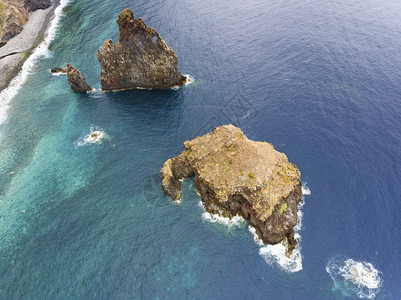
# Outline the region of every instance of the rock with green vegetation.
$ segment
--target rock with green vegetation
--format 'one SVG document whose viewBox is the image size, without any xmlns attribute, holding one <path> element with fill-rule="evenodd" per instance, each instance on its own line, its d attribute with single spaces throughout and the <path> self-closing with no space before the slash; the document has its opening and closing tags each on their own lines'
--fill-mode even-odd
<svg viewBox="0 0 401 300">
<path fill-rule="evenodd" d="M 179 155 L 166 161 L 161 172 L 163 190 L 175 200 L 179 200 L 181 196 L 181 180 L 189 176 L 194 176 L 195 187 L 200 194 L 205 207 L 208 212 L 230 218 L 240 214 L 255 228 L 258 235 L 266 244 L 276 244 L 281 242 L 287 246 L 287 255 L 291 254 L 297 243 L 294 234 L 294 228 L 297 223 L 297 205 L 302 199 L 302 190 L 300 180 L 300 172 L 294 164 L 288 162 L 286 155 L 275 150 L 273 146 L 266 142 L 258 142 L 249 140 L 240 129 L 232 125 L 225 125 L 215 128 L 213 132 L 184 143 L 186 150 Z"/>
<path fill-rule="evenodd" d="M 119 16 L 117 20 L 120 32 L 118 43 L 113 44 L 112 40 L 107 40 L 99 49 L 97 55 L 101 68 L 101 82 L 103 90 L 120 90 L 136 88 L 169 88 L 182 85 L 186 83 L 186 77 L 181 74 L 177 69 L 178 59 L 176 54 L 172 48 L 169 48 L 165 42 L 157 32 L 152 28 L 148 28 L 141 18 L 135 19 L 132 11 L 128 9 L 124 9 Z"/>
</svg>

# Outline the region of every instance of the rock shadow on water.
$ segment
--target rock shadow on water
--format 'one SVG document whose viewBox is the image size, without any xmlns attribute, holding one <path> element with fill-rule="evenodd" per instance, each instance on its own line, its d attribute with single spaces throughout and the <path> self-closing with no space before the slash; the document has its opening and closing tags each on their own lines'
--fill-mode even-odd
<svg viewBox="0 0 401 300">
<path fill-rule="evenodd" d="M 107 101 L 113 108 L 117 110 L 120 115 L 137 115 L 139 113 L 143 115 L 143 118 L 149 118 L 152 120 L 180 119 L 182 114 L 184 99 L 185 101 L 185 93 L 181 90 L 128 90 L 126 91 L 106 93 L 104 96 Z"/>
</svg>

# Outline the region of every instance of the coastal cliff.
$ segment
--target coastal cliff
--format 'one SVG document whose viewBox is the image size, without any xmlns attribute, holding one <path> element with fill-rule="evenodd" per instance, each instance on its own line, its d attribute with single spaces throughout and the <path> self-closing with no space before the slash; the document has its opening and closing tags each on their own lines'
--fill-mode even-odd
<svg viewBox="0 0 401 300">
<path fill-rule="evenodd" d="M 101 82 L 103 90 L 118 90 L 136 88 L 168 88 L 185 84 L 186 78 L 177 70 L 178 59 L 174 50 L 168 46 L 158 33 L 152 28 L 148 28 L 141 18 L 135 19 L 132 11 L 128 9 L 124 9 L 119 16 L 117 20 L 120 32 L 118 43 L 113 44 L 112 40 L 107 40 L 99 49 L 97 55 L 101 68 Z"/>
<path fill-rule="evenodd" d="M 56 7 L 60 4 L 60 0 L 0 0 L 0 91 L 4 90 L 12 80 L 20 71 L 25 61 L 33 52 L 43 38 L 47 25 L 51 18 Z"/>
<path fill-rule="evenodd" d="M 240 129 L 232 125 L 226 125 L 215 128 L 213 132 L 184 143 L 186 150 L 179 155 L 166 161 L 161 172 L 163 190 L 175 200 L 180 200 L 181 180 L 189 176 L 194 176 L 195 187 L 201 196 L 205 209 L 211 213 L 231 218 L 239 214 L 254 227 L 259 237 L 267 244 L 276 244 L 282 242 L 287 246 L 287 255 L 291 254 L 297 243 L 294 237 L 294 228 L 297 223 L 297 205 L 302 199 L 302 190 L 300 180 L 300 172 L 294 164 L 289 163 L 286 155 L 275 150 L 273 146 L 266 142 L 257 142 L 249 140 Z"/>
<path fill-rule="evenodd" d="M 26 23 L 29 18 L 30 14 L 34 11 L 38 9 L 45 9 L 51 6 L 51 0 L 0 0 L 0 44 L 4 44 L 13 37 L 21 32 L 23 28 L 22 26 Z"/>
</svg>

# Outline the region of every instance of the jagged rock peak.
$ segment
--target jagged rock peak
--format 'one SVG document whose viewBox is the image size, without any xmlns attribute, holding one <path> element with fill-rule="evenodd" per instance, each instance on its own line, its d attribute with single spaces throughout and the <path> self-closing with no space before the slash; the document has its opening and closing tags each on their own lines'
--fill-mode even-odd
<svg viewBox="0 0 401 300">
<path fill-rule="evenodd" d="M 178 60 L 177 56 L 173 49 L 168 47 L 164 40 L 161 37 L 153 28 L 148 28 L 141 18 L 135 19 L 132 11 L 128 9 L 124 9 L 120 14 L 117 21 L 120 32 L 118 43 L 114 44 L 111 40 L 106 41 L 99 49 L 97 56 L 102 69 L 101 74 L 102 90 L 119 90 L 135 88 L 168 88 L 185 84 L 186 78 L 177 70 Z"/>
</svg>

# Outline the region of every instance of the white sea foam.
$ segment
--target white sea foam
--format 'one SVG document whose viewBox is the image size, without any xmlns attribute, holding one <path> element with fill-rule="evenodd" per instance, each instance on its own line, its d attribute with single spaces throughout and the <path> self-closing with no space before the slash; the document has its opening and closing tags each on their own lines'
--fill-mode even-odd
<svg viewBox="0 0 401 300">
<path fill-rule="evenodd" d="M 311 194 L 311 190 L 310 190 L 308 186 L 307 188 L 306 182 L 302 184 L 302 194 L 305 195 L 309 195 Z"/>
<path fill-rule="evenodd" d="M 64 8 L 71 0 L 61 0 L 59 6 L 55 10 L 54 15 L 46 32 L 45 40 L 37 47 L 35 49 L 28 59 L 24 63 L 20 72 L 11 82 L 7 88 L 0 92 L 0 125 L 4 123 L 7 118 L 7 111 L 10 105 L 11 100 L 16 96 L 23 83 L 26 81 L 28 77 L 34 69 L 37 60 L 43 57 L 49 57 L 50 53 L 48 48 L 50 43 L 54 38 L 57 32 L 60 19 L 62 17 Z"/>
<path fill-rule="evenodd" d="M 50 72 L 52 76 L 58 76 L 56 77 L 63 75 L 67 75 L 67 73 L 63 72 L 55 72 L 57 73 Z"/>
<path fill-rule="evenodd" d="M 101 143 L 103 139 L 108 138 L 108 137 L 107 133 L 101 128 L 93 125 L 90 128 L 90 132 L 77 140 L 74 143 L 75 147 L 79 147 L 96 143 L 99 144 Z"/>
<path fill-rule="evenodd" d="M 189 74 L 184 74 L 183 77 L 184 75 L 187 79 L 185 85 L 185 86 L 190 84 L 194 82 L 195 80 L 195 78 Z"/>
<path fill-rule="evenodd" d="M 344 260 L 338 257 L 330 259 L 326 267 L 326 271 L 328 272 L 334 283 L 334 288 L 341 291 L 343 295 L 348 296 L 355 295 L 362 299 L 373 299 L 380 290 L 382 283 L 381 272 L 376 269 L 371 263 L 363 261 L 356 261 L 349 258 Z"/>
<path fill-rule="evenodd" d="M 87 92 L 89 95 L 89 97 L 94 98 L 100 98 L 105 92 L 100 88 L 93 88 L 92 90 Z"/>
<path fill-rule="evenodd" d="M 200 200 L 199 205 L 204 211 L 202 214 L 202 220 L 207 222 L 216 223 L 230 227 L 240 227 L 245 225 L 246 223 L 244 219 L 241 216 L 237 215 L 232 218 L 224 217 L 223 217 L 218 214 L 212 214 L 206 211 L 206 210 L 202 202 Z"/>
<path fill-rule="evenodd" d="M 274 267 L 278 267 L 282 270 L 288 272 L 297 272 L 302 270 L 302 263 L 301 246 L 300 244 L 301 240 L 301 236 L 297 233 L 295 233 L 295 237 L 298 242 L 296 247 L 290 257 L 286 256 L 286 246 L 281 243 L 274 245 L 264 245 L 259 249 L 259 253 L 270 266 Z M 263 242 L 259 240 L 255 232 L 253 232 L 254 236 L 254 239 L 259 246 Z M 249 229 L 251 232 L 256 230 L 252 227 Z"/>
</svg>

